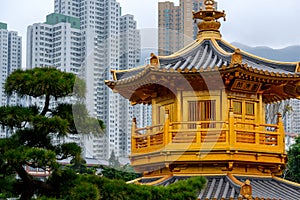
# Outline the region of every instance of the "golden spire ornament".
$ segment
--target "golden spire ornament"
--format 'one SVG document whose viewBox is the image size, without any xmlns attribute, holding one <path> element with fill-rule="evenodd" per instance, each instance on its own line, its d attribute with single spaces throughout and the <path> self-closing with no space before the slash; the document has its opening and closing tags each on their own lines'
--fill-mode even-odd
<svg viewBox="0 0 300 200">
<path fill-rule="evenodd" d="M 205 6 L 205 10 L 199 9 L 201 10 L 197 12 L 193 12 L 193 19 L 196 20 L 198 19 L 203 21 L 198 23 L 199 33 L 198 32 L 198 37 L 201 37 L 207 35 L 207 32 L 210 32 L 210 36 L 214 36 L 221 37 L 219 30 L 221 23 L 217 21 L 218 19 L 223 18 L 225 22 L 226 18 L 225 19 L 226 16 L 225 11 L 218 11 L 214 9 L 215 1 L 213 0 L 207 0 L 204 2 Z"/>
</svg>

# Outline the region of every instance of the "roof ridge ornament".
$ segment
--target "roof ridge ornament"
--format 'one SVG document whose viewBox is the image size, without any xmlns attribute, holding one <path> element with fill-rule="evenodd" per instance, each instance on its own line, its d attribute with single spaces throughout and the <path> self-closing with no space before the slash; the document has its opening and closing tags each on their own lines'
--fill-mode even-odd
<svg viewBox="0 0 300 200">
<path fill-rule="evenodd" d="M 197 20 L 203 20 L 198 23 L 199 32 L 197 38 L 199 39 L 204 37 L 205 38 L 220 38 L 221 36 L 219 29 L 221 25 L 221 23 L 217 21 L 218 19 L 223 18 L 225 22 L 226 20 L 226 15 L 224 9 L 222 12 L 220 11 L 215 10 L 214 6 L 216 1 L 212 0 L 207 0 L 204 2 L 205 6 L 205 10 L 199 9 L 201 10 L 197 12 L 193 12 L 193 18 L 197 23 Z"/>
<path fill-rule="evenodd" d="M 151 56 L 150 61 L 150 65 L 155 67 L 159 67 L 160 66 L 159 57 L 157 56 L 153 53 L 151 53 L 150 58 Z"/>
</svg>

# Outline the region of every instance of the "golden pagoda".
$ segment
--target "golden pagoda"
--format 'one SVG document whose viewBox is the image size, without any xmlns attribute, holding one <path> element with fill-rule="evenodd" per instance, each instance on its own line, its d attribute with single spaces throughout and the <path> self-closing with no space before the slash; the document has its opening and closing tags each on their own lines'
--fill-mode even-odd
<svg viewBox="0 0 300 200">
<path fill-rule="evenodd" d="M 133 104 L 147 104 L 152 105 L 152 125 L 148 127 L 136 127 L 136 119 L 133 119 L 131 142 L 131 163 L 135 170 L 143 172 L 144 177 L 134 181 L 150 185 L 167 185 L 178 180 L 193 176 L 203 176 L 207 178 L 207 183 L 205 188 L 199 195 L 198 199 L 300 199 L 300 185 L 278 178 L 283 173 L 287 159 L 285 149 L 285 137 L 281 113 L 277 117 L 277 124 L 266 124 L 265 115 L 265 105 L 288 99 L 300 97 L 300 62 L 277 62 L 252 55 L 237 48 L 222 39 L 219 29 L 221 24 L 218 19 L 225 18 L 225 12 L 215 10 L 213 0 L 205 0 L 205 9 L 193 13 L 194 20 L 201 20 L 198 24 L 199 30 L 198 37 L 194 42 L 177 52 L 169 56 L 161 56 L 151 55 L 150 64 L 130 70 L 112 70 L 113 80 L 106 82 L 107 86 L 129 100 Z"/>
</svg>

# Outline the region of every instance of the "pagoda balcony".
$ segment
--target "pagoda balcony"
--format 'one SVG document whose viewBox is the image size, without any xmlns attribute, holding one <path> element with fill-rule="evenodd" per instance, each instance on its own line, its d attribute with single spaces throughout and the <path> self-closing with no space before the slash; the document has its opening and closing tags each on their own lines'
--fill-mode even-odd
<svg viewBox="0 0 300 200">
<path fill-rule="evenodd" d="M 279 130 L 281 130 L 280 125 L 266 124 L 260 124 L 244 122 L 233 122 L 233 123 L 222 121 L 200 121 L 196 122 L 167 122 L 164 124 L 156 125 L 143 128 L 136 128 L 132 133 L 132 153 L 134 154 L 147 153 L 164 149 L 165 150 L 172 150 L 181 149 L 187 145 L 189 145 L 189 149 L 211 150 L 211 145 L 203 145 L 204 143 L 209 144 L 214 144 L 213 149 L 221 149 L 228 150 L 232 149 L 239 150 L 244 150 L 255 149 L 258 151 L 266 151 L 276 153 L 284 153 L 284 132 Z M 234 127 L 231 131 L 230 127 Z"/>
<path fill-rule="evenodd" d="M 164 124 L 155 125 L 143 128 L 137 128 L 135 119 L 133 120 L 132 135 L 131 160 L 134 167 L 161 163 L 176 163 L 194 162 L 198 163 L 209 162 L 213 163 L 215 159 L 219 162 L 241 162 L 264 163 L 270 166 L 283 166 L 286 158 L 284 142 L 284 132 L 281 115 L 278 115 L 278 124 L 260 124 L 249 122 L 242 122 L 237 120 L 231 112 L 227 121 L 215 121 L 171 122 L 167 117 Z"/>
</svg>

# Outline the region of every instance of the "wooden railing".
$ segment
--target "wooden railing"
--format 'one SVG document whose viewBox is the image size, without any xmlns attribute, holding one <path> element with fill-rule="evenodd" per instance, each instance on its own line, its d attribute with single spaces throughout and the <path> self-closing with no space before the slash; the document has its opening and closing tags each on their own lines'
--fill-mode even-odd
<svg viewBox="0 0 300 200">
<path fill-rule="evenodd" d="M 212 143 L 216 148 L 231 149 L 240 150 L 238 149 L 256 151 L 265 150 L 276 152 L 284 152 L 284 133 L 281 116 L 278 116 L 278 125 L 262 124 L 258 124 L 250 122 L 239 122 L 234 119 L 230 119 L 227 121 L 209 121 L 187 122 L 171 122 L 167 119 L 164 125 L 158 125 L 137 129 L 134 121 L 132 131 L 132 153 L 142 153 L 155 151 L 167 148 L 178 148 L 181 146 L 175 146 L 184 144 L 192 146 L 194 148 L 201 148 L 204 143 Z"/>
<path fill-rule="evenodd" d="M 221 121 L 200 121 L 196 122 L 174 122 L 170 123 L 170 125 L 169 134 L 172 136 L 171 141 L 167 141 L 167 142 L 178 143 L 183 143 L 216 142 L 226 142 L 226 131 L 224 126 L 223 126 L 225 122 Z"/>
</svg>

